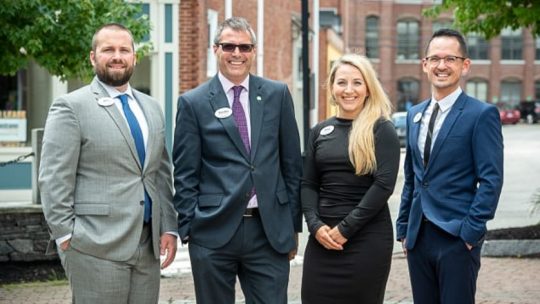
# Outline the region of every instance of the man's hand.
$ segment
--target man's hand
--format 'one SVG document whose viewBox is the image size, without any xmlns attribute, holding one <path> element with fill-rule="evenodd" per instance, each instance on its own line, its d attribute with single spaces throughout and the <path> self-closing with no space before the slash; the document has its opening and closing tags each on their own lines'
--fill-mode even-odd
<svg viewBox="0 0 540 304">
<path fill-rule="evenodd" d="M 402 250 L 405 256 L 407 256 L 406 242 L 406 238 L 404 238 L 401 240 L 402 246 Z"/>
<path fill-rule="evenodd" d="M 327 249 L 332 250 L 343 250 L 343 249 L 342 245 L 338 243 L 331 237 L 329 233 L 331 230 L 330 226 L 324 225 L 317 230 L 315 237 L 320 244 Z"/>
<path fill-rule="evenodd" d="M 60 249 L 63 251 L 65 251 L 69 249 L 70 245 L 70 240 L 72 239 L 69 239 L 60 244 Z"/>
<path fill-rule="evenodd" d="M 298 251 L 299 241 L 298 237 L 298 233 L 295 233 L 295 241 L 296 245 L 295 248 L 288 253 L 288 257 L 289 261 L 293 260 L 295 257 Z"/>
<path fill-rule="evenodd" d="M 177 240 L 176 236 L 172 235 L 173 234 L 163 233 L 160 239 L 160 255 L 162 256 L 166 254 L 166 258 L 161 265 L 161 269 L 163 269 L 169 266 L 173 261 L 175 257 L 177 249 Z"/>
</svg>

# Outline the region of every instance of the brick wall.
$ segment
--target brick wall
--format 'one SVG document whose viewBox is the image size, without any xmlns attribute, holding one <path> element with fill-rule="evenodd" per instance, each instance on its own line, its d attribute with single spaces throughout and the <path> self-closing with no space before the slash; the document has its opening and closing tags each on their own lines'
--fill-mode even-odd
<svg viewBox="0 0 540 304">
<path fill-rule="evenodd" d="M 180 43 L 179 66 L 180 94 L 197 86 L 206 80 L 206 51 L 208 35 L 207 32 L 207 20 L 206 7 L 204 1 L 190 0 L 184 0 L 180 2 L 179 17 L 179 39 Z"/>
<path fill-rule="evenodd" d="M 206 81 L 206 55 L 208 35 L 207 16 L 207 10 L 212 9 L 218 12 L 218 22 L 224 21 L 224 2 L 215 0 L 202 1 L 190 0 L 183 0 L 180 4 L 180 85 L 180 94 Z M 292 86 L 292 35 L 292 14 L 300 15 L 300 8 L 299 1 L 280 0 L 265 1 L 264 16 L 264 77 L 282 81 Z M 257 34 L 257 1 L 251 0 L 234 0 L 232 15 L 246 18 Z M 257 75 L 257 64 L 254 60 L 251 72 Z"/>
</svg>

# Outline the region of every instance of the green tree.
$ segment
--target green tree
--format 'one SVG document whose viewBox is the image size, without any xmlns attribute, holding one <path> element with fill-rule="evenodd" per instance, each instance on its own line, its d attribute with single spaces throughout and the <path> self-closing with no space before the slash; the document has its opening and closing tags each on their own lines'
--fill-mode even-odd
<svg viewBox="0 0 540 304">
<path fill-rule="evenodd" d="M 442 11 L 454 11 L 454 25 L 459 29 L 465 33 L 474 32 L 482 34 L 488 39 L 499 35 L 502 29 L 509 27 L 513 29 L 526 28 L 530 27 L 532 32 L 536 37 L 540 36 L 540 3 L 536 0 L 443 0 L 442 4 L 436 5 L 423 11 L 424 15 L 430 17 L 438 17 Z"/>
<path fill-rule="evenodd" d="M 33 60 L 52 74 L 63 79 L 72 78 L 88 79 L 93 74 L 89 58 L 89 54 L 93 34 L 97 28 L 106 23 L 115 22 L 123 24 L 132 31 L 135 41 L 140 42 L 150 32 L 150 24 L 147 16 L 141 13 L 141 4 L 127 3 L 122 0 L 2 0 L 0 7 L 0 75 L 14 75 L 18 70 L 27 66 L 28 62 Z M 149 51 L 151 45 L 147 43 L 138 48 L 138 56 L 142 56 Z"/>
</svg>

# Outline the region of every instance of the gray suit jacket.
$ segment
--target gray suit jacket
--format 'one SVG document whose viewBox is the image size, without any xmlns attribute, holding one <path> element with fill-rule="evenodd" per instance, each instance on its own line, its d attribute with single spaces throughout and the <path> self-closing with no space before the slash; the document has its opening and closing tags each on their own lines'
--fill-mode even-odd
<svg viewBox="0 0 540 304">
<path fill-rule="evenodd" d="M 134 141 L 123 115 L 114 105 L 104 106 L 98 103 L 98 99 L 109 96 L 96 79 L 89 85 L 56 99 L 51 106 L 45 126 L 39 177 L 39 184 L 45 217 L 50 228 L 52 240 L 72 233 L 71 246 L 81 252 L 107 260 L 124 261 L 132 257 L 138 245 L 143 224 L 143 204 L 145 187 L 152 200 L 152 237 L 155 258 L 159 258 L 159 245 L 160 233 L 177 230 L 176 215 L 172 202 L 172 188 L 171 163 L 165 146 L 163 114 L 157 102 L 143 93 L 133 90 L 134 97 L 138 102 L 146 118 L 149 130 L 145 166 L 141 168 Z"/>
<path fill-rule="evenodd" d="M 178 212 L 179 233 L 182 238 L 189 236 L 189 241 L 208 248 L 219 248 L 226 244 L 232 237 L 240 224 L 244 211 L 251 196 L 251 189 L 255 187 L 263 227 L 270 244 L 277 252 L 286 253 L 296 247 L 294 233 L 302 230 L 299 190 L 302 167 L 298 129 L 295 121 L 292 98 L 285 84 L 250 75 L 249 94 L 251 129 L 251 154 L 246 152 L 232 115 L 224 117 L 215 112 L 221 109 L 230 107 L 218 76 L 179 97 L 173 156 L 175 169 L 175 205 Z"/>
</svg>

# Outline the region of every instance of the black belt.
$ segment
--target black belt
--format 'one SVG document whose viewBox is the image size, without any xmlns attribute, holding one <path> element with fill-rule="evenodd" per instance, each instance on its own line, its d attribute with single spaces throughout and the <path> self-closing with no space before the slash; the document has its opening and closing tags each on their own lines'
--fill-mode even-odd
<svg viewBox="0 0 540 304">
<path fill-rule="evenodd" d="M 258 208 L 248 208 L 246 209 L 245 210 L 243 216 L 246 217 L 260 217 L 259 210 Z"/>
</svg>

